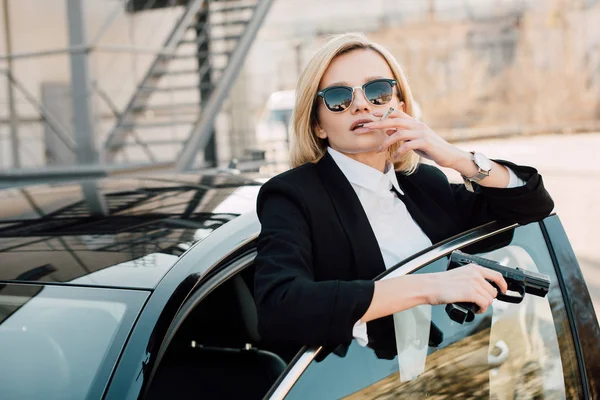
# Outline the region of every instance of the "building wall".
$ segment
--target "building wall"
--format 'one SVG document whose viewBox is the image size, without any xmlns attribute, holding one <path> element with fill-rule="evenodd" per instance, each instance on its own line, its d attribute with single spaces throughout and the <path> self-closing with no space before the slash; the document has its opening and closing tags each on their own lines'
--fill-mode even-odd
<svg viewBox="0 0 600 400">
<path fill-rule="evenodd" d="M 328 1 L 326 6 L 317 0 L 276 2 L 247 62 L 250 95 L 247 108 L 257 117 L 269 95 L 276 90 L 294 89 L 301 70 L 329 33 L 361 31 L 390 50 L 399 61 L 408 77 L 414 96 L 421 106 L 425 122 L 443 134 L 453 134 L 450 130 L 468 128 L 476 134 L 545 130 L 559 132 L 597 124 L 600 119 L 600 24 L 600 1 L 537 0 L 525 1 L 455 1 L 451 0 L 423 1 L 372 1 L 366 6 L 364 2 Z"/>
</svg>

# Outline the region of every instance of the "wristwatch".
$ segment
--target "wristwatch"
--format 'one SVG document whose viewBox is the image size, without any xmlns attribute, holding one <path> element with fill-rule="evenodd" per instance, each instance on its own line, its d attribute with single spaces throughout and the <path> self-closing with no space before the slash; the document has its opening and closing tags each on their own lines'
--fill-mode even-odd
<svg viewBox="0 0 600 400">
<path fill-rule="evenodd" d="M 472 183 L 473 182 L 479 182 L 490 175 L 490 172 L 492 168 L 492 162 L 486 156 L 481 153 L 475 152 L 470 152 L 472 160 L 478 168 L 478 173 L 474 176 L 470 177 L 462 176 L 466 189 L 471 192 L 475 192 Z"/>
</svg>

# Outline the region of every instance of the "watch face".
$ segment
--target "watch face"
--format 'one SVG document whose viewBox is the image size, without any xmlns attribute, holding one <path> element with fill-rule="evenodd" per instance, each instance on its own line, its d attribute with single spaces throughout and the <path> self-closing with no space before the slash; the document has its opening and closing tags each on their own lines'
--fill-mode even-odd
<svg viewBox="0 0 600 400">
<path fill-rule="evenodd" d="M 484 155 L 480 153 L 474 153 L 473 158 L 474 161 L 479 167 L 480 168 L 485 171 L 490 171 L 492 167 L 491 161 Z"/>
</svg>

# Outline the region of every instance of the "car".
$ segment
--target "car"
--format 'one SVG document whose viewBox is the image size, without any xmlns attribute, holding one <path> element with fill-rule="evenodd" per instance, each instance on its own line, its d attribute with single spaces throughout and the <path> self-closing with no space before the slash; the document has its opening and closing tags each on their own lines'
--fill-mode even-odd
<svg viewBox="0 0 600 400">
<path fill-rule="evenodd" d="M 355 399 L 403 397 L 519 399 L 542 398 L 600 398 L 600 328 L 576 258 L 557 214 L 523 226 L 491 222 L 438 243 L 408 258 L 376 279 L 446 270 L 450 253 L 456 250 L 477 254 L 507 266 L 547 275 L 551 283 L 546 297 L 527 295 L 519 305 L 495 301 L 488 311 L 461 325 L 449 318 L 444 306 L 420 306 L 394 315 L 393 353 L 383 356 L 353 341 L 349 347 L 330 352 L 320 347 L 279 347 L 261 340 L 253 294 L 254 261 L 260 226 L 254 207 L 261 181 L 245 174 L 184 174 L 103 178 L 5 189 L 0 192 L 0 399 L 99 399 L 116 400 L 185 398 L 246 399 Z"/>
</svg>

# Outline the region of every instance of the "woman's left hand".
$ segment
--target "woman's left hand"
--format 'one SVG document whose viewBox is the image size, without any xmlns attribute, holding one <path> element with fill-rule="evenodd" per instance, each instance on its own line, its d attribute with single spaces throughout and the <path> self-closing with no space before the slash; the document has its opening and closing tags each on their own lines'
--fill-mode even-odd
<svg viewBox="0 0 600 400">
<path fill-rule="evenodd" d="M 396 110 L 390 114 L 386 120 L 382 121 L 377 121 L 365 124 L 360 130 L 367 132 L 375 130 L 384 130 L 388 136 L 379 148 L 379 152 L 386 151 L 388 147 L 397 142 L 404 142 L 396 151 L 393 155 L 394 159 L 411 150 L 423 157 L 433 161 L 442 167 L 451 167 L 463 158 L 465 152 L 449 143 L 442 138 L 424 123 L 407 114 L 401 110 Z M 374 116 L 379 116 L 375 112 Z"/>
</svg>

